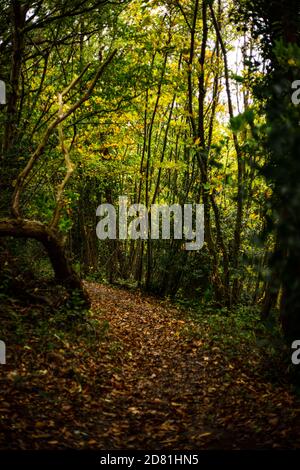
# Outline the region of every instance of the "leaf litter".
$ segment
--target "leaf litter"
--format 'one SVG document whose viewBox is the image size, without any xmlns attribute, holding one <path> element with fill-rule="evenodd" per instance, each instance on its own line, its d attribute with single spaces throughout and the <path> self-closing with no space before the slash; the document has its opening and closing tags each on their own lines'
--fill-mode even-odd
<svg viewBox="0 0 300 470">
<path fill-rule="evenodd" d="M 90 340 L 78 330 L 78 337 L 53 338 L 54 350 L 41 352 L 37 346 L 39 338 L 34 335 L 23 344 L 9 345 L 8 364 L 0 368 L 0 449 L 115 449 L 172 450 L 275 448 L 295 448 L 300 446 L 300 405 L 289 384 L 273 383 L 264 376 L 259 353 L 241 349 L 228 356 L 222 345 L 212 339 L 210 329 L 189 319 L 172 304 L 144 294 L 90 282 L 86 284 L 92 300 L 91 320 L 97 320 L 94 339 Z M 97 326 L 105 325 L 105 334 L 97 336 Z"/>
</svg>

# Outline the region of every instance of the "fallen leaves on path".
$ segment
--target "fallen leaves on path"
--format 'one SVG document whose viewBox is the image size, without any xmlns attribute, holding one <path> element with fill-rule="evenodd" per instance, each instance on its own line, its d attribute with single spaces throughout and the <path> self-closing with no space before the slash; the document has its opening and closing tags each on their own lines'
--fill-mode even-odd
<svg viewBox="0 0 300 470">
<path fill-rule="evenodd" d="M 102 449 L 191 450 L 205 448 L 211 449 L 296 447 L 300 445 L 299 406 L 289 387 L 271 383 L 264 378 L 259 367 L 260 356 L 244 350 L 236 351 L 236 357 L 228 357 L 221 348 L 211 337 L 207 325 L 196 325 L 169 303 L 138 293 L 92 283 L 86 283 L 93 302 L 92 318 L 109 326 L 104 339 L 90 342 L 80 336 L 80 327 L 76 344 L 60 338 L 55 344 L 55 350 L 37 355 L 35 348 L 36 337 L 30 338 L 25 347 L 16 345 L 8 354 L 8 365 L 0 368 L 0 447 L 8 449 L 90 448 Z"/>
</svg>

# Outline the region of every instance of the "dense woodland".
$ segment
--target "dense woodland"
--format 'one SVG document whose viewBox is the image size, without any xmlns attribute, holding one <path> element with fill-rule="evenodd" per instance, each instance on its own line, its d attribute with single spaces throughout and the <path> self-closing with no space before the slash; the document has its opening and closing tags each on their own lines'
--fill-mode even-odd
<svg viewBox="0 0 300 470">
<path fill-rule="evenodd" d="M 300 340 L 300 99 L 297 105 L 300 74 L 300 7 L 297 0 L 65 0 L 2 0 L 0 15 L 0 79 L 6 86 L 6 100 L 0 104 L 0 339 L 6 343 L 6 364 L 0 368 L 0 449 L 91 448 L 179 449 L 208 448 L 293 448 L 300 445 L 299 412 L 299 370 L 291 361 L 293 341 Z M 97 239 L 97 206 L 107 203 L 118 207 L 119 196 L 126 196 L 130 204 L 154 205 L 204 204 L 204 244 L 201 250 L 184 250 L 182 239 Z"/>
</svg>

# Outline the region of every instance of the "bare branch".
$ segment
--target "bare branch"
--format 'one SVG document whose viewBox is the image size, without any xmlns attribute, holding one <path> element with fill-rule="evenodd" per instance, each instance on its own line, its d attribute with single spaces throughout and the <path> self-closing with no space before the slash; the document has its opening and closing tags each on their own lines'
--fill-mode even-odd
<svg viewBox="0 0 300 470">
<path fill-rule="evenodd" d="M 59 222 L 61 211 L 63 207 L 63 195 L 65 187 L 66 186 L 74 171 L 74 166 L 70 158 L 69 154 L 69 150 L 65 144 L 62 123 L 58 124 L 58 131 L 59 139 L 62 151 L 64 156 L 66 168 L 67 170 L 64 179 L 58 187 L 56 198 L 56 205 L 53 216 L 50 226 L 51 229 L 56 229 Z M 63 114 L 63 95 L 62 93 L 58 95 L 59 105 L 59 110 L 58 114 L 60 118 Z"/>
<path fill-rule="evenodd" d="M 47 128 L 37 148 L 30 158 L 27 164 L 23 170 L 19 175 L 16 182 L 12 199 L 11 210 L 13 217 L 20 218 L 20 195 L 27 178 L 33 167 L 43 153 L 47 144 L 49 138 L 54 129 L 76 111 L 83 103 L 89 99 L 95 87 L 97 82 L 104 72 L 107 67 L 113 59 L 117 52 L 115 49 L 98 69 L 94 77 L 83 96 L 66 111 L 54 119 Z M 71 90 L 75 86 L 78 81 L 78 77 L 72 81 L 71 85 L 66 88 L 63 93 L 65 94 Z"/>
</svg>

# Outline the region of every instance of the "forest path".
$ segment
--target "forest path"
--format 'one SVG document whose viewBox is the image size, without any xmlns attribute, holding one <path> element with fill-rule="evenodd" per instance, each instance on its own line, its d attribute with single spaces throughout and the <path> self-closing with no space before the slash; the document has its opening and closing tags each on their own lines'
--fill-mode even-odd
<svg viewBox="0 0 300 470">
<path fill-rule="evenodd" d="M 156 298 L 118 288 L 104 286 L 94 283 L 87 284 L 95 312 L 99 311 L 99 319 L 109 321 L 110 341 L 108 349 L 112 359 L 106 363 L 106 371 L 110 377 L 104 388 L 106 392 L 98 395 L 102 410 L 98 415 L 101 432 L 102 448 L 170 449 L 225 448 L 275 447 L 288 446 L 291 438 L 294 446 L 299 439 L 299 425 L 295 436 L 296 415 L 287 411 L 293 400 L 289 389 L 268 382 L 260 375 L 259 358 L 251 356 L 251 351 L 236 351 L 231 358 L 226 357 L 211 333 L 207 324 L 202 326 L 196 325 L 173 306 Z"/>
<path fill-rule="evenodd" d="M 146 297 L 141 294 L 95 284 L 89 284 L 88 289 L 93 302 L 93 308 L 102 312 L 101 319 L 108 321 L 113 339 L 110 348 L 118 352 L 115 356 L 116 361 L 115 370 L 111 378 L 111 388 L 106 390 L 105 400 L 109 418 L 106 427 L 107 444 L 109 448 L 145 448 L 150 449 L 167 448 L 194 448 L 205 445 L 208 438 L 218 438 L 203 422 L 207 406 L 203 400 L 209 373 L 205 357 L 199 357 L 198 350 L 201 341 L 187 342 L 186 337 L 181 335 L 188 323 L 179 318 L 177 309 L 166 308 L 165 303 L 150 297 Z"/>
<path fill-rule="evenodd" d="M 92 307 L 85 320 L 72 323 L 64 310 L 42 317 L 40 309 L 35 310 L 29 305 L 18 313 L 23 315 L 24 323 L 20 323 L 18 335 L 13 329 L 8 341 L 7 365 L 0 369 L 0 449 L 77 449 L 122 450 L 126 449 L 151 450 L 241 449 L 258 448 L 300 448 L 300 406 L 289 384 L 272 381 L 272 367 L 266 365 L 263 351 L 255 348 L 255 339 L 243 343 L 242 339 L 226 320 L 217 331 L 203 314 L 200 322 L 194 322 L 168 302 L 137 292 L 90 282 L 85 282 L 92 301 Z M 76 315 L 76 309 L 67 312 Z M 77 314 L 82 312 L 78 305 Z"/>
</svg>

